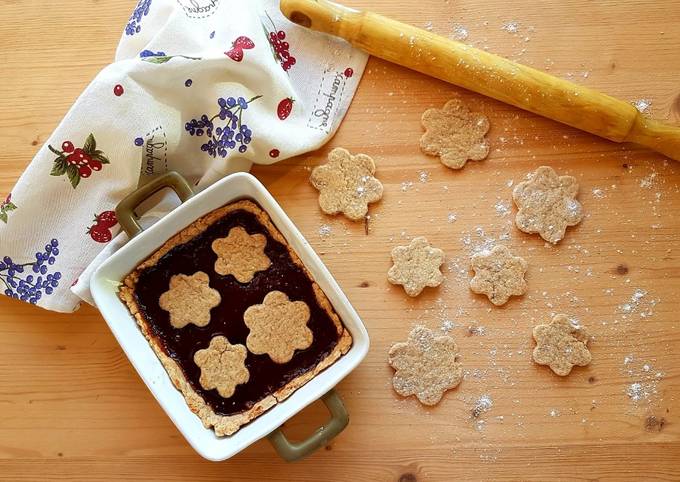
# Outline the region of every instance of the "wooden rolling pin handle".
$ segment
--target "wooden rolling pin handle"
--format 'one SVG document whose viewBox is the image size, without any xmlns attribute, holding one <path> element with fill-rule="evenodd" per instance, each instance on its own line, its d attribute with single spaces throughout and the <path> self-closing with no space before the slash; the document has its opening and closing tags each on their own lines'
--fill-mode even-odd
<svg viewBox="0 0 680 482">
<path fill-rule="evenodd" d="M 656 150 L 675 160 L 680 160 L 680 128 L 645 118 L 629 103 L 585 87 L 421 29 L 369 12 L 353 10 L 326 0 L 280 0 L 280 9 L 291 21 L 315 30 L 338 36 L 372 55 L 454 84 L 512 105 L 616 142 L 634 142 Z"/>
</svg>

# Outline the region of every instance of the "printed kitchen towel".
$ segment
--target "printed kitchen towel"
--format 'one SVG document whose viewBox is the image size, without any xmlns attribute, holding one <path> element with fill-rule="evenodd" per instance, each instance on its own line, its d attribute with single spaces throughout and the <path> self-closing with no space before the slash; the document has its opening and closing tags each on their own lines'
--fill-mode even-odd
<svg viewBox="0 0 680 482">
<path fill-rule="evenodd" d="M 113 63 L 104 69 L 85 90 L 43 146 L 0 207 L 0 292 L 54 311 L 69 312 L 75 310 L 82 299 L 90 301 L 89 279 L 96 266 L 126 241 L 117 224 L 114 209 L 118 202 L 148 177 L 176 169 L 201 189 L 233 170 L 247 170 L 252 163 L 268 164 L 318 148 L 332 137 L 349 106 L 368 57 L 341 40 L 299 27 L 284 19 L 275 0 L 139 0 L 126 26 Z M 67 224 L 57 213 L 70 212 Z"/>
</svg>

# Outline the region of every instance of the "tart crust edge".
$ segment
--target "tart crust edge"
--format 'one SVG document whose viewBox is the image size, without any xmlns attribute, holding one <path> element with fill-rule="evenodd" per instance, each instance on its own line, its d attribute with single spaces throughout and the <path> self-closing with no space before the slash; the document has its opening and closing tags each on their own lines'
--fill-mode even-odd
<svg viewBox="0 0 680 482">
<path fill-rule="evenodd" d="M 251 200 L 240 200 L 217 209 L 196 220 L 168 240 L 148 258 L 137 266 L 132 272 L 125 277 L 119 291 L 119 298 L 124 302 L 135 319 L 140 329 L 168 374 L 173 384 L 183 395 L 191 411 L 197 415 L 206 428 L 213 428 L 217 436 L 233 435 L 242 426 L 256 418 L 289 396 L 350 350 L 352 343 L 351 334 L 344 326 L 326 296 L 285 238 L 273 224 L 266 212 Z M 134 293 L 140 272 L 149 267 L 153 266 L 171 249 L 186 242 L 205 231 L 208 227 L 231 212 L 241 210 L 253 213 L 274 239 L 285 245 L 294 263 L 301 267 L 311 281 L 317 302 L 334 322 L 338 335 L 338 342 L 332 351 L 313 368 L 291 380 L 285 385 L 273 393 L 260 400 L 252 408 L 240 413 L 226 416 L 217 414 L 191 386 L 178 363 L 166 354 L 159 340 L 151 335 L 147 321 L 140 310 Z"/>
</svg>

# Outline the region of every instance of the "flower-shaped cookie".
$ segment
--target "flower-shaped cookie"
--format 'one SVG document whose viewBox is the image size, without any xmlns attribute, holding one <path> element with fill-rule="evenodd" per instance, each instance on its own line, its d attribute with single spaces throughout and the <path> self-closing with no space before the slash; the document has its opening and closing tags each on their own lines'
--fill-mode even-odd
<svg viewBox="0 0 680 482">
<path fill-rule="evenodd" d="M 473 292 L 486 295 L 492 303 L 498 306 L 505 304 L 511 295 L 521 295 L 526 292 L 527 286 L 524 276 L 528 266 L 527 262 L 523 258 L 512 255 L 506 246 L 498 245 L 491 250 L 475 254 L 472 258 L 471 266 L 475 273 L 470 282 L 470 288 Z"/>
<path fill-rule="evenodd" d="M 407 341 L 394 344 L 389 351 L 388 359 L 390 366 L 396 370 L 393 379 L 394 390 L 400 395 L 405 396 L 415 395 L 422 404 L 429 405 L 434 405 L 438 403 L 446 391 L 455 387 L 461 382 L 463 375 L 461 364 L 457 361 L 458 349 L 453 339 L 449 336 L 444 335 L 435 337 L 434 333 L 428 328 L 421 326 L 417 326 L 412 330 Z"/>
<path fill-rule="evenodd" d="M 182 274 L 172 276 L 169 285 L 169 290 L 163 293 L 158 300 L 160 308 L 169 312 L 171 325 L 176 328 L 182 328 L 191 323 L 201 327 L 206 326 L 210 320 L 210 310 L 220 304 L 221 298 L 219 292 L 209 286 L 209 277 L 205 272 L 199 271 L 190 276 Z"/>
<path fill-rule="evenodd" d="M 537 364 L 550 366 L 554 373 L 561 376 L 567 376 L 574 365 L 583 366 L 590 364 L 591 355 L 586 346 L 589 338 L 586 330 L 563 314 L 557 314 L 549 324 L 535 326 L 533 336 L 537 344 L 533 352 L 533 359 Z"/>
<path fill-rule="evenodd" d="M 238 226 L 230 230 L 227 237 L 214 240 L 211 246 L 213 251 L 218 255 L 214 267 L 215 271 L 221 275 L 233 275 L 241 283 L 246 283 L 252 280 L 255 273 L 269 268 L 271 261 L 264 252 L 267 240 L 263 234 L 249 234 L 242 227 Z"/>
<path fill-rule="evenodd" d="M 575 198 L 579 187 L 574 176 L 558 176 L 551 167 L 541 166 L 534 173 L 530 174 L 529 179 L 518 184 L 513 191 L 513 199 L 519 210 L 514 221 L 520 230 L 527 233 L 539 233 L 543 239 L 554 244 L 563 239 L 567 226 L 573 226 L 579 223 L 583 216 L 582 206 Z"/>
<path fill-rule="evenodd" d="M 313 342 L 313 333 L 307 326 L 310 316 L 310 310 L 306 303 L 299 301 L 291 302 L 285 293 L 278 291 L 271 291 L 266 295 L 262 304 L 250 306 L 244 313 L 244 321 L 250 331 L 246 341 L 247 348 L 254 354 L 268 354 L 275 363 L 285 363 L 291 360 L 296 349 L 307 349 Z"/>
<path fill-rule="evenodd" d="M 470 112 L 460 99 L 454 99 L 447 102 L 442 109 L 429 109 L 423 113 L 421 121 L 426 133 L 420 139 L 421 150 L 426 154 L 433 156 L 439 156 L 442 163 L 448 167 L 455 169 L 463 168 L 468 160 L 482 160 L 489 154 L 489 146 L 485 138 L 490 126 L 487 117 L 482 114 Z"/>
<path fill-rule="evenodd" d="M 348 151 L 342 148 L 335 148 L 329 154 L 327 164 L 316 167 L 312 172 L 310 179 L 313 186 L 319 190 L 319 204 L 322 210 L 328 214 L 344 213 L 350 220 L 359 220 L 365 217 L 368 211 L 368 204 L 380 200 L 383 194 L 383 187 L 379 180 L 374 177 L 376 167 L 373 159 L 364 154 L 351 155 Z"/>
<path fill-rule="evenodd" d="M 396 246 L 391 253 L 393 265 L 388 272 L 388 282 L 403 285 L 405 292 L 412 297 L 419 295 L 426 286 L 433 287 L 439 286 L 443 280 L 443 276 L 440 270 L 444 260 L 444 254 L 442 250 L 431 246 L 425 237 L 415 237 L 408 246 Z"/>
<path fill-rule="evenodd" d="M 212 338 L 208 347 L 197 351 L 194 356 L 194 361 L 201 370 L 199 382 L 205 390 L 216 389 L 222 398 L 230 398 L 233 394 L 237 385 L 249 382 L 249 372 L 245 365 L 247 354 L 246 348 L 240 344 L 232 345 L 223 335 Z"/>
</svg>

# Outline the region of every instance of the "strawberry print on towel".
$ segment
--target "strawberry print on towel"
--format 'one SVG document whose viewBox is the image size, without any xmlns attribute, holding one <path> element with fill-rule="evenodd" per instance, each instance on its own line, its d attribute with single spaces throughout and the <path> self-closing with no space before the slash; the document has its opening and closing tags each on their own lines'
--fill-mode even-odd
<svg viewBox="0 0 680 482">
<path fill-rule="evenodd" d="M 233 60 L 237 62 L 241 62 L 244 57 L 244 50 L 248 50 L 252 49 L 256 46 L 251 39 L 245 36 L 239 36 L 232 44 L 232 48 L 224 53 Z"/>
</svg>

